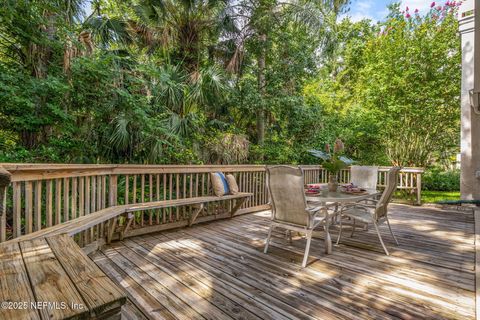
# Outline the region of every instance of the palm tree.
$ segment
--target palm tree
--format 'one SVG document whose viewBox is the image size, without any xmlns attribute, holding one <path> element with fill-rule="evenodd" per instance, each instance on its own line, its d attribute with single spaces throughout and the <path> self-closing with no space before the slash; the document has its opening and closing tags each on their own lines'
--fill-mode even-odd
<svg viewBox="0 0 480 320">
<path fill-rule="evenodd" d="M 257 73 L 258 91 L 263 100 L 259 102 L 256 118 L 257 144 L 263 145 L 265 137 L 265 106 L 263 101 L 265 96 L 265 89 L 267 85 L 265 77 L 268 36 L 276 27 L 286 23 L 292 23 L 307 28 L 313 39 L 320 37 L 329 40 L 328 30 L 335 25 L 336 17 L 350 0 L 323 0 L 319 1 L 297 0 L 289 1 L 245 0 L 238 3 L 230 14 L 230 18 L 234 19 L 238 32 L 229 34 L 235 38 L 229 42 L 235 43 L 236 50 L 228 64 L 229 71 L 239 72 L 241 64 L 241 58 L 245 56 L 245 42 L 252 39 L 257 43 L 257 50 L 253 53 L 257 62 Z"/>
<path fill-rule="evenodd" d="M 182 66 L 186 71 L 194 77 L 201 67 L 201 63 L 208 53 L 208 48 L 217 41 L 223 27 L 228 21 L 228 0 L 143 0 L 134 8 L 138 18 L 134 28 L 138 35 L 144 36 L 144 43 L 153 46 L 163 46 L 163 49 L 169 51 L 171 63 Z"/>
</svg>

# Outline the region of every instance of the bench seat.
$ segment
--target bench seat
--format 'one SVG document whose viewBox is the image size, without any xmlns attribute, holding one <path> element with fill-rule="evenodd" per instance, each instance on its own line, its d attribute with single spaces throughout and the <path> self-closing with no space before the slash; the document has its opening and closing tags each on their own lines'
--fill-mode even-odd
<svg viewBox="0 0 480 320">
<path fill-rule="evenodd" d="M 0 308 L 0 319 L 110 319 L 120 319 L 122 306 L 126 301 L 126 294 L 102 272 L 99 268 L 81 249 L 70 236 L 64 234 L 51 237 L 0 244 L 0 282 L 2 286 L 0 293 L 0 301 L 13 304 Z"/>
<path fill-rule="evenodd" d="M 67 234 L 72 236 L 88 229 L 103 222 L 112 220 L 107 237 L 107 244 L 111 241 L 116 225 L 116 217 L 123 216 L 127 216 L 128 221 L 121 233 L 121 239 L 132 223 L 134 212 L 173 207 L 186 206 L 193 206 L 195 209 L 189 220 L 189 227 L 193 224 L 199 214 L 203 209 L 205 203 L 228 200 L 237 200 L 230 213 L 231 218 L 235 214 L 247 198 L 253 195 L 250 193 L 239 193 L 234 195 L 195 197 L 189 198 L 148 202 L 124 205 L 112 206 L 78 218 L 13 239 L 7 242 L 17 242 L 62 234 Z"/>
</svg>

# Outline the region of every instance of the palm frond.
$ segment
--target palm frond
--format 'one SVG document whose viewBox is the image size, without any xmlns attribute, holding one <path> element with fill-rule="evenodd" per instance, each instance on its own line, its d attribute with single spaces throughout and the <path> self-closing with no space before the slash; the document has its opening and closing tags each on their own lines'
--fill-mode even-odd
<svg viewBox="0 0 480 320">
<path fill-rule="evenodd" d="M 327 161 L 331 159 L 331 155 L 325 152 L 319 150 L 311 149 L 313 150 L 308 150 L 308 151 L 311 155 L 320 159 L 324 161 Z"/>
<path fill-rule="evenodd" d="M 119 151 L 125 151 L 129 146 L 131 141 L 130 136 L 129 128 L 128 128 L 130 121 L 123 114 L 114 118 L 112 122 L 114 129 L 110 138 L 109 141 L 114 149 L 114 150 Z"/>
<path fill-rule="evenodd" d="M 128 31 L 128 23 L 120 18 L 109 18 L 106 16 L 91 16 L 85 21 L 83 25 L 86 29 L 90 30 L 92 34 L 103 47 L 108 47 L 111 43 L 115 42 L 124 43 L 131 43 L 132 39 Z"/>
</svg>

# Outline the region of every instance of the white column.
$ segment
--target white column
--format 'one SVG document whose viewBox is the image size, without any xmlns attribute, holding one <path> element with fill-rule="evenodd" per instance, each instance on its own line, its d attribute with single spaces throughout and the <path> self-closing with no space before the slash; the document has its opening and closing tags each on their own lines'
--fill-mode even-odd
<svg viewBox="0 0 480 320">
<path fill-rule="evenodd" d="M 479 22 L 475 23 L 475 20 L 479 21 L 479 17 L 475 11 L 475 7 L 480 9 L 480 0 L 467 0 L 462 3 L 459 14 L 459 29 L 461 36 L 462 60 L 461 106 L 461 198 L 469 200 L 474 198 L 480 200 L 480 178 L 476 178 L 480 173 L 480 114 L 475 113 L 470 103 L 469 92 L 477 84 L 476 88 L 480 89 L 480 48 L 480 40 L 474 41 L 480 37 L 480 33 L 478 30 Z"/>
</svg>

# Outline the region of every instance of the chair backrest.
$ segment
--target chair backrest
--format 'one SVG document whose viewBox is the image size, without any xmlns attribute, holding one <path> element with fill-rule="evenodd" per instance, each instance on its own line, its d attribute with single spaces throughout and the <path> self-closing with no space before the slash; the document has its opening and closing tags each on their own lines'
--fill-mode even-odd
<svg viewBox="0 0 480 320">
<path fill-rule="evenodd" d="M 378 177 L 378 166 L 351 166 L 351 183 L 357 186 L 368 189 L 376 189 L 377 185 Z"/>
<path fill-rule="evenodd" d="M 398 174 L 402 167 L 392 167 L 387 174 L 387 179 L 386 186 L 376 206 L 375 212 L 375 216 L 376 220 L 377 220 L 387 215 L 387 209 L 388 205 L 392 198 L 397 187 L 398 181 Z"/>
<path fill-rule="evenodd" d="M 304 178 L 302 169 L 297 167 L 279 165 L 277 166 L 271 166 L 267 167 L 267 186 L 270 196 L 272 208 L 272 216 L 274 221 L 309 227 L 310 217 L 306 210 L 307 206 L 304 188 Z"/>
</svg>

